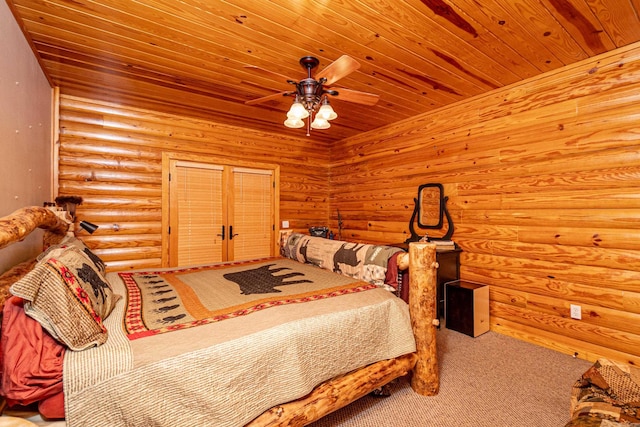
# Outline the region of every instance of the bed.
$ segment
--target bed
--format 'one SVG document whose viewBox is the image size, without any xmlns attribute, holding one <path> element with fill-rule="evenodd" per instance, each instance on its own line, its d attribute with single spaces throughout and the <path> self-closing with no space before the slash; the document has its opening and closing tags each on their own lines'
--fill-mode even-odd
<svg viewBox="0 0 640 427">
<path fill-rule="evenodd" d="M 53 379 L 39 373 L 37 390 L 48 390 L 36 399 L 43 414 L 57 414 L 46 409 L 64 402 L 64 414 L 68 426 L 97 425 L 137 425 L 304 426 L 410 372 L 412 388 L 419 394 L 435 395 L 439 387 L 435 335 L 435 289 L 436 277 L 435 244 L 412 243 L 408 252 L 409 280 L 408 305 L 381 286 L 313 266 L 319 257 L 309 257 L 310 249 L 298 243 L 295 255 L 285 248 L 292 237 L 290 232 L 282 233 L 283 256 L 273 258 L 176 269 L 158 269 L 104 273 L 104 266 L 82 242 L 67 234 L 68 223 L 46 208 L 30 207 L 0 219 L 0 248 L 20 240 L 37 228 L 45 229 L 45 251 L 36 259 L 21 264 L 5 273 L 0 280 L 3 290 L 10 284 L 13 295 L 3 304 L 3 364 L 5 371 L 16 355 L 6 351 L 6 334 L 25 328 L 21 322 L 31 321 L 39 342 L 54 349 L 45 359 L 47 367 L 63 367 L 64 378 Z M 79 288 L 69 289 L 69 280 L 49 281 L 52 270 L 55 277 L 78 271 L 71 282 L 84 284 L 84 294 Z M 80 303 L 59 298 L 64 292 L 75 294 Z M 338 242 L 345 256 L 357 246 Z M 241 301 L 234 300 L 225 288 L 240 290 Z M 206 288 L 216 289 L 215 296 L 208 296 Z M 173 292 L 178 294 L 178 300 L 167 298 Z"/>
</svg>

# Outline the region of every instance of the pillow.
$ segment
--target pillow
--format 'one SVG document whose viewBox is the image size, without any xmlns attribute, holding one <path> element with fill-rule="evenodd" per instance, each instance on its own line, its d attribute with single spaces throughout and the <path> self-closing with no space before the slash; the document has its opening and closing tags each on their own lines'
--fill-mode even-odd
<svg viewBox="0 0 640 427">
<path fill-rule="evenodd" d="M 83 241 L 74 236 L 65 236 L 60 243 L 50 246 L 36 258 L 39 262 L 49 257 L 51 251 L 62 248 L 75 247 L 81 250 L 95 265 L 98 270 L 103 274 L 105 273 L 105 264 L 100 257 L 92 252 L 87 245 L 85 245 Z"/>
<path fill-rule="evenodd" d="M 74 236 L 65 236 L 61 242 L 48 248 L 43 252 L 36 258 L 38 262 L 40 262 L 48 258 L 53 250 L 62 248 L 75 247 L 79 249 L 94 263 L 96 267 L 101 273 L 105 274 L 105 263 L 86 246 L 83 241 L 79 239 Z"/>
<path fill-rule="evenodd" d="M 102 322 L 111 312 L 121 296 L 114 294 L 110 286 L 102 274 L 85 254 L 77 247 L 72 246 L 65 248 L 58 248 L 51 251 L 27 275 L 10 287 L 11 293 L 25 300 L 24 309 L 26 314 L 38 321 L 52 336 L 72 350 L 81 350 L 105 343 L 107 338 L 107 331 Z"/>
<path fill-rule="evenodd" d="M 50 253 L 55 249 L 66 248 L 70 246 L 75 244 L 78 240 L 75 236 L 67 234 L 63 238 L 59 243 L 52 245 L 48 247 L 41 253 L 37 256 L 36 260 L 41 261 L 46 258 L 48 258 Z"/>
</svg>

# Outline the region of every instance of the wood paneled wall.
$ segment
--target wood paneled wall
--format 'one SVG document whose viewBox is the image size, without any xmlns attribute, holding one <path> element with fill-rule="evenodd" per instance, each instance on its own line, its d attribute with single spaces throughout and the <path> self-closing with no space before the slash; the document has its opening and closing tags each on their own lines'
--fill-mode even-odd
<svg viewBox="0 0 640 427">
<path fill-rule="evenodd" d="M 206 155 L 229 161 L 280 164 L 280 220 L 289 220 L 291 229 L 303 231 L 314 225 L 326 225 L 329 217 L 328 203 L 329 189 L 328 171 L 329 149 L 327 145 L 304 137 L 296 138 L 221 125 L 215 123 L 99 102 L 62 94 L 60 99 L 59 194 L 82 196 L 83 202 L 77 211 L 78 220 L 86 220 L 100 226 L 92 236 L 76 226 L 77 233 L 107 264 L 109 270 L 161 266 L 162 250 L 161 222 L 162 216 L 162 152 Z"/>
<path fill-rule="evenodd" d="M 402 242 L 408 235 L 408 224 L 419 184 L 426 182 L 443 183 L 456 229 L 453 238 L 463 249 L 461 260 L 461 278 L 491 285 L 491 329 L 589 360 L 604 357 L 640 365 L 640 43 L 580 63 L 377 131 L 341 141 L 332 148 L 331 187 L 331 225 L 336 230 L 338 210 L 343 222 L 343 238 L 369 242 Z M 582 320 L 570 319 L 570 304 L 582 306 Z"/>
</svg>

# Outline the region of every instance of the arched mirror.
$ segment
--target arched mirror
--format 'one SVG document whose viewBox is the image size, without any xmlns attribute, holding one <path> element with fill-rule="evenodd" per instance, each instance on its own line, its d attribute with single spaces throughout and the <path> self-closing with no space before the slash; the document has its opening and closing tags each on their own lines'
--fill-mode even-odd
<svg viewBox="0 0 640 427">
<path fill-rule="evenodd" d="M 450 214 L 447 209 L 446 204 L 448 197 L 444 196 L 444 190 L 442 184 L 436 183 L 427 183 L 419 186 L 417 196 L 414 200 L 415 205 L 409 226 L 411 237 L 408 238 L 405 243 L 417 241 L 421 239 L 425 233 L 420 234 L 415 230 L 416 226 L 420 229 L 441 229 L 443 226 L 445 216 L 449 227 L 446 233 L 443 237 L 429 237 L 429 240 L 449 240 L 453 234 L 454 229 Z"/>
</svg>

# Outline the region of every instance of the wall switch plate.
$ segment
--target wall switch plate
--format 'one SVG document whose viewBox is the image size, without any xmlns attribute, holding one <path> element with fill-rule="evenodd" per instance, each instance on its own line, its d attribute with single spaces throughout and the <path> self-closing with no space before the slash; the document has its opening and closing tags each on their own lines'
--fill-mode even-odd
<svg viewBox="0 0 640 427">
<path fill-rule="evenodd" d="M 571 304 L 570 307 L 570 314 L 571 318 L 579 320 L 581 320 L 581 306 L 579 305 L 575 305 Z"/>
<path fill-rule="evenodd" d="M 287 229 L 285 228 L 289 228 L 289 221 L 282 221 L 282 228 Z"/>
</svg>

